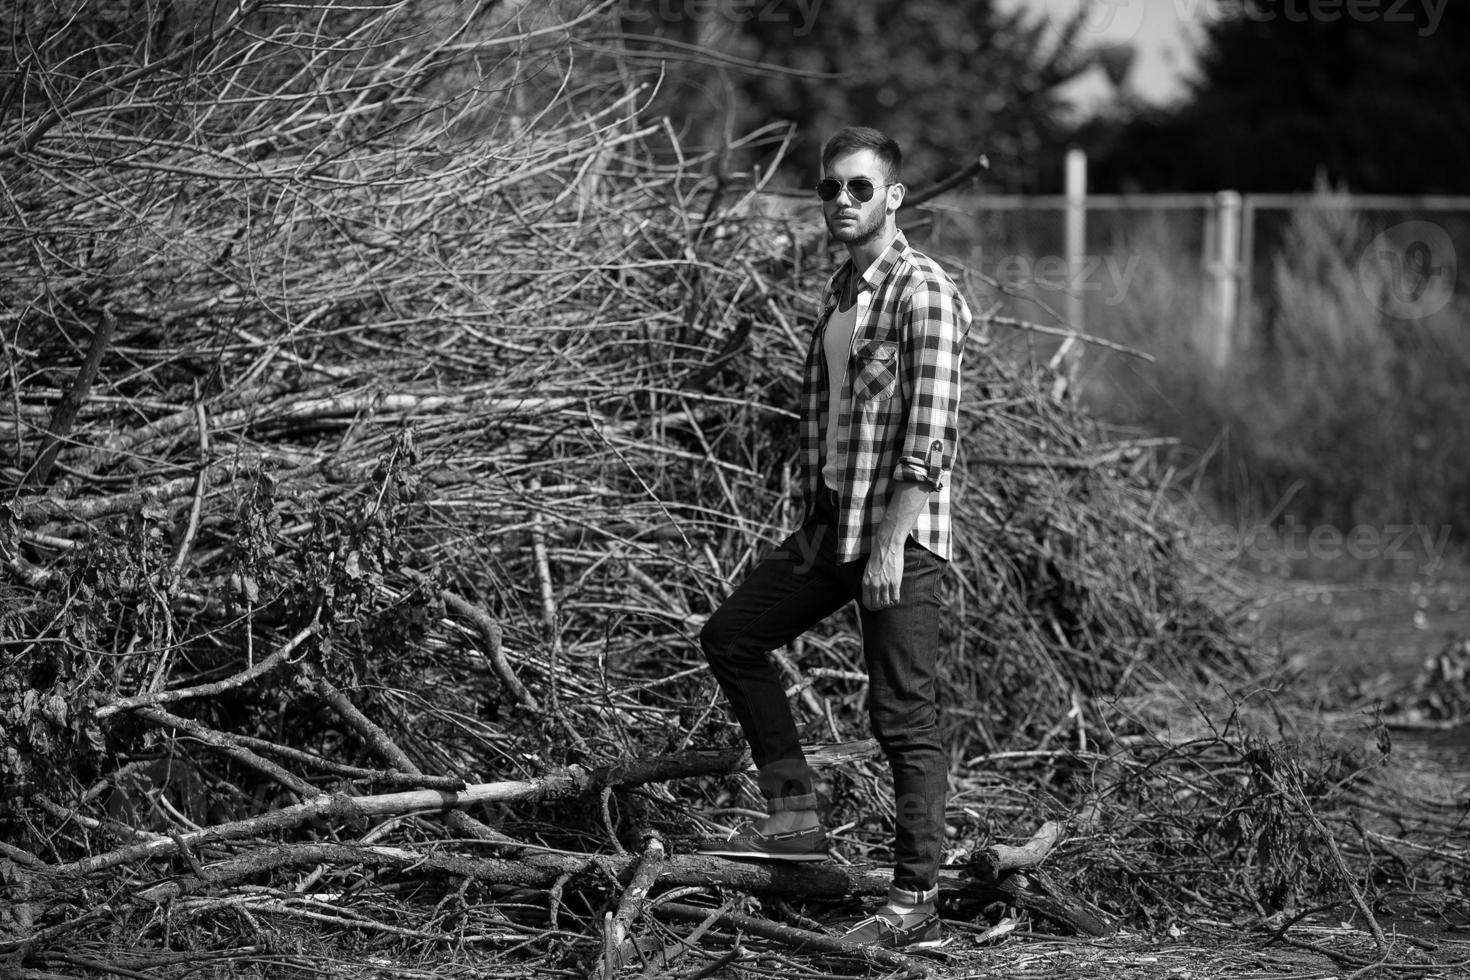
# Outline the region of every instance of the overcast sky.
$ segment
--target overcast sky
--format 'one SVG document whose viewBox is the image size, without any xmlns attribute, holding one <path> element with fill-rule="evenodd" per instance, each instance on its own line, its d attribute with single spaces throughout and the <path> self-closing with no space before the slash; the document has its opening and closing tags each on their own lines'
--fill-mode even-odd
<svg viewBox="0 0 1470 980">
<path fill-rule="evenodd" d="M 1183 94 L 1182 80 L 1192 68 L 1192 53 L 1201 32 L 1200 26 L 1213 0 L 1092 0 L 1080 40 L 1086 45 L 1097 48 L 1131 43 L 1138 51 L 1128 83 L 1141 97 L 1153 102 L 1167 102 Z M 1055 23 L 1061 23 L 1081 9 L 1086 0 L 1001 0 L 1006 4 L 1048 14 Z M 1101 77 L 1093 77 L 1079 83 L 1074 94 L 1082 109 L 1104 97 L 1109 89 Z"/>
</svg>

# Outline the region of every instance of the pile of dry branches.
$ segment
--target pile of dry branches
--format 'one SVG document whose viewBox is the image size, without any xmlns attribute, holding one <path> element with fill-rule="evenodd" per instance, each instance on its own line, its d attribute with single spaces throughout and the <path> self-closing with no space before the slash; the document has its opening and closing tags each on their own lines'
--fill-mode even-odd
<svg viewBox="0 0 1470 980">
<path fill-rule="evenodd" d="M 879 894 L 891 802 L 872 752 L 853 745 L 822 772 L 843 864 L 800 873 L 680 856 L 688 837 L 727 825 L 755 802 L 735 731 L 693 642 L 712 607 L 791 520 L 797 380 L 813 293 L 830 267 L 811 212 L 776 203 L 760 175 L 732 175 L 680 152 L 676 133 L 638 115 L 648 84 L 617 58 L 606 5 L 268 4 L 254 0 L 207 19 L 168 6 L 107 20 L 85 3 L 27 5 L 0 138 L 0 324 L 6 367 L 0 425 L 5 603 L 0 611 L 0 955 L 18 966 L 197 973 L 216 961 L 271 976 L 325 953 L 454 972 L 466 951 L 516 974 L 526 960 L 562 970 L 679 969 L 783 955 L 741 942 L 751 934 L 828 951 L 790 901 Z M 1228 732 L 1176 744 L 1115 698 L 1241 678 L 1245 659 L 1224 620 L 1191 586 L 1201 571 L 1146 443 L 1110 442 L 1076 406 L 1053 395 L 1055 376 L 1005 355 L 1013 329 L 991 315 L 970 340 L 957 553 L 947 599 L 945 716 L 957 787 L 953 808 L 955 909 L 983 932 L 1008 906 L 1077 926 L 1055 903 L 1074 891 L 1093 925 L 1171 916 L 1195 901 L 1282 907 L 1356 880 L 1346 866 L 1305 885 L 1230 858 L 1264 839 L 1333 842 L 1315 807 L 1338 786 L 1257 779 L 1281 766 Z M 864 685 L 854 627 L 841 616 L 780 657 L 813 743 L 862 738 Z M 1081 815 L 1090 870 L 1023 892 L 994 843 Z M 1263 796 L 1300 802 L 1268 825 L 1228 824 Z M 1187 888 L 1169 881 L 1178 854 L 1193 863 Z M 967 281 L 982 308 L 990 287 Z"/>
</svg>

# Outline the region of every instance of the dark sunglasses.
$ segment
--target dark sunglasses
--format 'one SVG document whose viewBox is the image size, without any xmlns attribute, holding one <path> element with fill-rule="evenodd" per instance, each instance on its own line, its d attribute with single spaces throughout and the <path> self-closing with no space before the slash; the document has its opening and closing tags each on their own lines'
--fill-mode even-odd
<svg viewBox="0 0 1470 980">
<path fill-rule="evenodd" d="M 845 187 L 853 199 L 860 203 L 866 203 L 872 199 L 877 188 L 888 184 L 875 185 L 869 178 L 859 177 L 845 182 L 832 178 L 823 179 L 816 184 L 816 191 L 821 201 L 828 202 L 835 200 Z"/>
</svg>

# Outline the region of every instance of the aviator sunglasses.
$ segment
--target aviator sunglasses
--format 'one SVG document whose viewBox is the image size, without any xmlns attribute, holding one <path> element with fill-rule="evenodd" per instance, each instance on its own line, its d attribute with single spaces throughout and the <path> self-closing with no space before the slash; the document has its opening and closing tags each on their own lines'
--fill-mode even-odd
<svg viewBox="0 0 1470 980">
<path fill-rule="evenodd" d="M 819 181 L 816 186 L 816 191 L 821 201 L 828 202 L 835 200 L 845 186 L 852 198 L 860 203 L 867 203 L 872 199 L 876 189 L 887 184 L 875 185 L 869 178 L 857 177 L 845 182 L 832 178 L 826 178 Z"/>
</svg>

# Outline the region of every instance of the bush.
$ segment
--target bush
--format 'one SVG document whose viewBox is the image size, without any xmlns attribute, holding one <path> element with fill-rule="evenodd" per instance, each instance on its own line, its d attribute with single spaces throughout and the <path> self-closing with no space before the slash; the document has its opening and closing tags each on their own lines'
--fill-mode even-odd
<svg viewBox="0 0 1470 980">
<path fill-rule="evenodd" d="M 1323 205 L 1296 210 L 1272 264 L 1269 301 L 1260 305 L 1261 328 L 1240 340 L 1229 363 L 1217 370 L 1198 328 L 1201 286 L 1197 260 L 1174 241 L 1162 221 L 1146 226 L 1119 250 L 1143 257 L 1125 304 L 1089 320 L 1093 330 L 1157 356 L 1152 366 L 1113 355 L 1095 371 L 1088 389 L 1089 403 L 1105 418 L 1180 439 L 1186 476 L 1192 474 L 1215 517 L 1250 527 L 1263 522 L 1282 528 L 1332 527 L 1345 535 L 1362 524 L 1375 529 L 1414 525 L 1425 530 L 1413 540 L 1430 542 L 1420 560 L 1432 560 L 1451 532 L 1460 542 L 1470 524 L 1470 475 L 1459 462 L 1470 452 L 1470 422 L 1462 408 L 1470 394 L 1470 303 L 1458 297 L 1447 308 L 1418 320 L 1395 319 L 1374 302 L 1396 273 L 1384 257 L 1367 254 L 1373 234 L 1345 197 L 1324 197 Z"/>
</svg>

